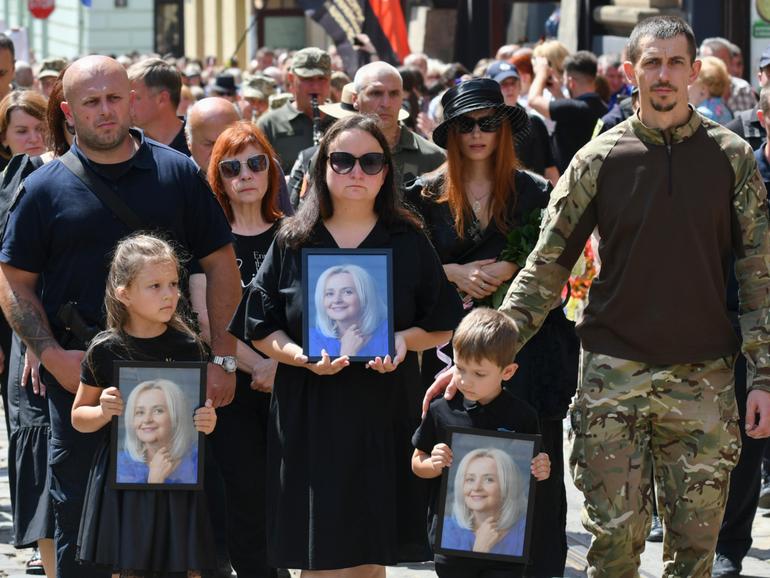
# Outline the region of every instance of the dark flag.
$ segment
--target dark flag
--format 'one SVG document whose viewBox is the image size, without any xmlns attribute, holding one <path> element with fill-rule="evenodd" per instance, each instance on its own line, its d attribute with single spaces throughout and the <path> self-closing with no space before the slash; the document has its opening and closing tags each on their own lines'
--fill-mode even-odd
<svg viewBox="0 0 770 578">
<path fill-rule="evenodd" d="M 399 0 L 299 0 L 300 5 L 319 23 L 332 38 L 343 61 L 348 74 L 352 76 L 359 67 L 368 62 L 368 58 L 357 47 L 357 36 L 362 33 L 368 36 L 377 51 L 379 58 L 397 66 L 409 52 L 405 21 Z"/>
</svg>

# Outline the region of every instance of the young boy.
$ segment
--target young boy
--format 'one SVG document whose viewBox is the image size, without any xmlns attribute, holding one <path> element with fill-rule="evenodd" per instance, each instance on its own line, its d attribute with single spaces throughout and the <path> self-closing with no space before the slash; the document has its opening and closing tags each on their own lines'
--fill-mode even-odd
<svg viewBox="0 0 770 578">
<path fill-rule="evenodd" d="M 446 443 L 448 438 L 447 427 L 453 426 L 531 434 L 539 433 L 538 418 L 534 408 L 502 389 L 502 382 L 511 378 L 517 369 L 514 359 L 514 345 L 517 340 L 516 327 L 507 316 L 493 309 L 477 308 L 467 315 L 457 328 L 452 342 L 456 368 L 459 374 L 458 392 L 450 401 L 441 397 L 434 400 L 412 440 L 415 449 L 412 459 L 412 470 L 418 477 L 436 480 L 432 486 L 428 528 L 431 544 L 435 544 L 438 519 L 439 476 L 444 468 L 451 466 L 453 457 L 452 450 Z M 497 578 L 521 576 L 525 566 L 501 562 L 441 555 L 435 555 L 436 572 L 440 578 L 471 577 Z M 540 481 L 548 478 L 550 473 L 550 461 L 546 453 L 540 453 L 532 460 L 531 473 Z M 493 534 L 484 540 L 477 539 L 473 550 L 487 551 L 498 541 L 503 539 L 503 532 L 498 532 L 493 520 L 483 526 L 491 526 Z M 475 547 L 484 541 L 488 548 Z"/>
</svg>

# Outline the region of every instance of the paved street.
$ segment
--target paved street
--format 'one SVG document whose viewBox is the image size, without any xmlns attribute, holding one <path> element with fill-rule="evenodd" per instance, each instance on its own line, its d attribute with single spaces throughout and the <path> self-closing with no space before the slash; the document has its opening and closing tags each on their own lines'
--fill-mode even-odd
<svg viewBox="0 0 770 578">
<path fill-rule="evenodd" d="M 11 525 L 9 490 L 7 478 L 7 441 L 4 428 L 0 428 L 0 577 L 20 578 L 24 576 L 25 564 L 32 550 L 17 550 L 8 544 L 10 535 Z M 565 578 L 577 578 L 585 576 L 585 555 L 591 539 L 580 524 L 580 512 L 581 496 L 570 480 L 567 484 L 569 508 L 567 529 L 569 546 L 568 565 Z M 770 510 L 760 510 L 754 522 L 754 545 L 749 555 L 744 561 L 744 570 L 742 575 L 746 578 L 770 578 Z M 662 573 L 662 544 L 648 544 L 642 558 L 641 578 L 651 578 L 660 577 Z M 436 576 L 430 563 L 388 568 L 388 578 L 431 578 Z M 292 572 L 293 576 L 298 577 L 300 572 Z"/>
</svg>

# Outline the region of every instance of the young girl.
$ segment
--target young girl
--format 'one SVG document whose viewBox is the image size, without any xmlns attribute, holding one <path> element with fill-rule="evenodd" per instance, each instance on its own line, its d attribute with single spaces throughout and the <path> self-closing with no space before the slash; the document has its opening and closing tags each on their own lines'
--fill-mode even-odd
<svg viewBox="0 0 770 578">
<path fill-rule="evenodd" d="M 94 339 L 84 358 L 80 384 L 72 410 L 72 424 L 80 432 L 107 432 L 112 417 L 123 413 L 125 404 L 113 380 L 113 362 L 117 360 L 162 361 L 203 361 L 205 357 L 202 345 L 177 312 L 179 296 L 179 261 L 168 243 L 153 236 L 138 234 L 121 241 L 116 248 L 107 281 L 105 300 L 108 328 Z M 216 567 L 212 533 L 204 493 L 196 491 L 113 490 L 107 481 L 109 469 L 109 435 L 104 435 L 104 442 L 94 459 L 87 489 L 78 542 L 80 561 L 110 567 L 114 577 L 199 577 L 202 571 Z M 216 416 L 210 399 L 199 409 L 189 418 L 197 431 L 209 434 L 215 428 Z"/>
</svg>

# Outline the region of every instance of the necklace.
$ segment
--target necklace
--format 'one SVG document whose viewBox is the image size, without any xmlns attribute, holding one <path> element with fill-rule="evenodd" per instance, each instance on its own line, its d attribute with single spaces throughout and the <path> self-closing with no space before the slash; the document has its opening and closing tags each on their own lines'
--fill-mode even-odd
<svg viewBox="0 0 770 578">
<path fill-rule="evenodd" d="M 491 193 L 491 191 L 487 191 L 479 196 L 476 196 L 473 191 L 469 189 L 470 194 L 473 198 L 471 205 L 473 212 L 478 216 L 481 212 L 484 204 L 485 204 Z"/>
</svg>

